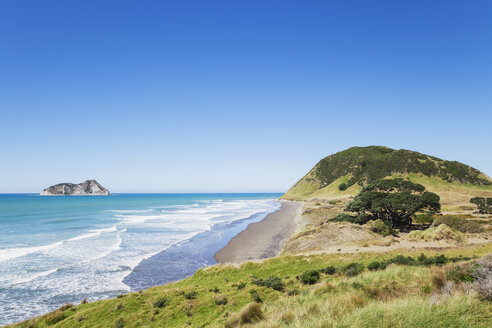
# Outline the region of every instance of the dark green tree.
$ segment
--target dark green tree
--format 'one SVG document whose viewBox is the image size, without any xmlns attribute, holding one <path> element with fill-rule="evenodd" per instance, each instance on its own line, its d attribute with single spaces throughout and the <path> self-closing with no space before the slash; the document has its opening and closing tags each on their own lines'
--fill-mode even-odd
<svg viewBox="0 0 492 328">
<path fill-rule="evenodd" d="M 393 179 L 383 179 L 367 185 L 360 192 L 346 207 L 346 211 L 357 212 L 359 216 L 370 216 L 370 219 L 378 219 L 391 222 L 394 227 L 399 228 L 411 225 L 412 217 L 415 213 L 426 209 L 436 211 L 440 211 L 440 197 L 434 193 L 425 191 L 425 187 L 400 178 Z"/>
<path fill-rule="evenodd" d="M 470 203 L 474 204 L 478 207 L 478 212 L 482 214 L 492 214 L 492 198 L 478 197 L 474 197 L 470 199 Z"/>
</svg>

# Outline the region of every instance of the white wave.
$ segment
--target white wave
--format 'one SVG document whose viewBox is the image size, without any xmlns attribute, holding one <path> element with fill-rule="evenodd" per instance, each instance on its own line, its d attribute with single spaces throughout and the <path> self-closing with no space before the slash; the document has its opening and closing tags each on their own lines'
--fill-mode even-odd
<svg viewBox="0 0 492 328">
<path fill-rule="evenodd" d="M 109 232 L 114 232 L 118 231 L 117 227 L 115 226 L 111 226 L 113 227 L 100 229 L 95 230 L 91 230 L 92 232 L 74 237 L 63 241 L 64 242 L 76 241 L 89 238 L 95 237 L 101 235 L 102 233 Z"/>
<path fill-rule="evenodd" d="M 11 286 L 26 283 L 41 277 L 47 276 L 59 270 L 56 268 L 54 269 L 53 269 L 37 273 L 26 278 L 16 280 L 8 285 Z"/>
<path fill-rule="evenodd" d="M 151 209 L 135 210 L 109 210 L 109 212 L 125 214 L 126 213 L 148 213 L 153 211 L 154 210 L 152 207 Z"/>
<path fill-rule="evenodd" d="M 14 248 L 4 249 L 0 250 L 0 262 L 17 258 L 31 254 L 49 250 L 62 246 L 65 243 L 70 242 L 77 241 L 98 236 L 103 233 L 108 232 L 113 232 L 117 231 L 117 226 L 111 226 L 113 227 L 103 229 L 93 230 L 89 233 L 84 234 L 64 240 L 59 241 L 46 245 L 29 247 L 19 248 Z"/>
<path fill-rule="evenodd" d="M 87 263 L 103 258 L 107 256 L 113 252 L 119 250 L 121 247 L 122 239 L 120 235 L 121 234 L 118 234 L 116 243 L 109 249 L 93 257 L 88 259 L 81 262 L 79 262 L 79 264 L 83 264 Z M 123 230 L 126 231 L 126 229 Z"/>
</svg>

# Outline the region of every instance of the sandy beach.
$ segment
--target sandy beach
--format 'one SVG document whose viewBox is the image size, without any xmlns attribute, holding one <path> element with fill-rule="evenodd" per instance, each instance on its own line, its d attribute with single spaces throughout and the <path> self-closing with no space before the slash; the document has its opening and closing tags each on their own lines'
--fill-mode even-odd
<svg viewBox="0 0 492 328">
<path fill-rule="evenodd" d="M 250 224 L 247 228 L 236 236 L 223 248 L 214 255 L 215 259 L 220 263 L 239 263 L 244 261 L 262 259 L 276 256 L 281 251 L 283 246 L 294 230 L 296 226 L 296 222 L 302 211 L 303 206 L 303 202 L 283 201 L 281 209 L 266 216 L 265 219 L 259 222 Z"/>
</svg>

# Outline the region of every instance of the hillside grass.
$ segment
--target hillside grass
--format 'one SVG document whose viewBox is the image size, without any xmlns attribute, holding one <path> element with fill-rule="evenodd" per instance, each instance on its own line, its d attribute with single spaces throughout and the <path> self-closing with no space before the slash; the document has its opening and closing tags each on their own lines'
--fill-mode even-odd
<svg viewBox="0 0 492 328">
<path fill-rule="evenodd" d="M 398 150 L 377 146 L 353 147 L 326 157 L 320 161 L 302 178 L 292 187 L 285 194 L 282 198 L 291 200 L 330 199 L 345 199 L 356 195 L 364 185 L 383 178 L 398 177 L 407 178 L 413 182 L 423 184 L 427 189 L 440 195 L 445 209 L 449 211 L 464 210 L 473 210 L 474 206 L 469 203 L 469 198 L 477 196 L 492 197 L 492 180 L 480 171 L 459 162 L 449 161 L 412 151 L 402 149 Z M 347 184 L 348 188 L 345 192 L 338 189 L 341 183 Z"/>
<path fill-rule="evenodd" d="M 381 327 L 381 321 L 388 327 L 464 327 L 465 320 L 470 326 L 483 327 L 492 325 L 491 301 L 483 301 L 473 294 L 454 294 L 447 301 L 431 307 L 429 300 L 433 291 L 437 292 L 438 287 L 431 285 L 436 269 L 432 267 L 390 265 L 386 270 L 372 272 L 366 270 L 361 275 L 351 278 L 344 275 L 323 275 L 318 283 L 313 285 L 303 285 L 296 277 L 308 270 L 319 270 L 329 266 L 342 267 L 351 262 L 357 262 L 367 267 L 373 261 L 385 261 L 398 254 L 418 256 L 420 251 L 401 252 L 378 254 L 365 253 L 353 254 L 326 254 L 306 256 L 283 256 L 266 260 L 260 263 L 247 262 L 239 266 L 219 265 L 199 270 L 191 277 L 181 281 L 151 288 L 147 290 L 128 294 L 109 300 L 86 303 L 75 306 L 66 306 L 46 316 L 41 316 L 9 327 L 210 327 L 223 327 L 227 324 L 231 327 L 241 323 L 235 319 L 243 315 L 247 321 L 251 312 L 258 311 L 258 307 L 247 304 L 260 300 L 261 319 L 250 321 L 260 327 L 362 327 Z M 492 252 L 492 244 L 475 247 L 465 247 L 442 251 L 425 251 L 427 255 L 445 254 L 449 257 L 457 256 L 476 257 Z M 272 276 L 280 278 L 284 288 L 280 291 L 261 284 L 254 284 L 252 280 L 277 282 Z"/>
</svg>

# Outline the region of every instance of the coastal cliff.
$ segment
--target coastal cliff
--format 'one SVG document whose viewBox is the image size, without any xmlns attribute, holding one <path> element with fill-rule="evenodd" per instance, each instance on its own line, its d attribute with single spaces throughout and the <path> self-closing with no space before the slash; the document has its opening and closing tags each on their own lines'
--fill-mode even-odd
<svg viewBox="0 0 492 328">
<path fill-rule="evenodd" d="M 102 186 L 95 180 L 87 180 L 79 184 L 67 183 L 62 183 L 51 186 L 43 190 L 39 195 L 111 195 L 110 191 Z"/>
</svg>

